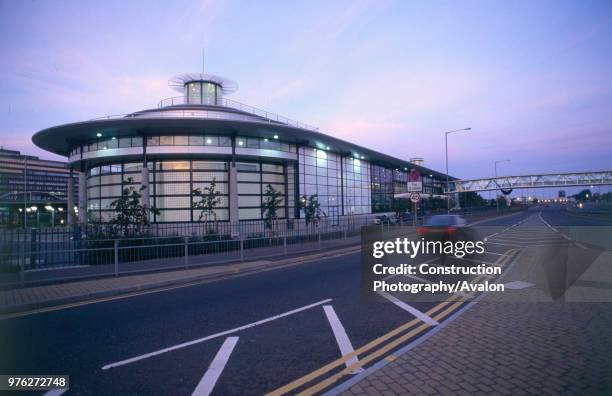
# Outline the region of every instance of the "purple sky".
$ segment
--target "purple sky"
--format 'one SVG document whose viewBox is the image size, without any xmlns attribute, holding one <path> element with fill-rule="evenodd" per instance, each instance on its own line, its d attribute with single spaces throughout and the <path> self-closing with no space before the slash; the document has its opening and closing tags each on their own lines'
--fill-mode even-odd
<svg viewBox="0 0 612 396">
<path fill-rule="evenodd" d="M 450 136 L 450 173 L 463 179 L 492 176 L 494 161 L 509 158 L 512 162 L 499 164 L 499 174 L 599 170 L 612 169 L 612 1 L 463 1 L 459 2 L 383 1 L 234 2 L 218 1 L 137 2 L 127 1 L 0 1 L 0 145 L 47 158 L 58 158 L 32 146 L 31 134 L 49 126 L 154 107 L 160 99 L 177 94 L 168 88 L 167 79 L 175 74 L 202 70 L 201 51 L 206 47 L 205 71 L 235 79 L 241 88 L 230 98 L 320 127 L 323 132 L 405 159 L 421 155 L 429 167 L 444 170 L 444 131 L 469 126 L 474 131 Z"/>
</svg>

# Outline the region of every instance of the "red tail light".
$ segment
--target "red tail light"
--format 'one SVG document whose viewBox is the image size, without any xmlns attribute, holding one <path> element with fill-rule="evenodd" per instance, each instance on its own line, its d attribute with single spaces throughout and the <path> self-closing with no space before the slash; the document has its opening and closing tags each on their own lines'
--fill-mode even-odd
<svg viewBox="0 0 612 396">
<path fill-rule="evenodd" d="M 423 227 L 419 227 L 417 228 L 417 232 L 419 235 L 423 235 L 427 233 L 427 228 Z"/>
<path fill-rule="evenodd" d="M 454 234 L 457 230 L 457 228 L 453 227 L 449 227 L 448 226 L 447 231 L 450 234 Z"/>
</svg>

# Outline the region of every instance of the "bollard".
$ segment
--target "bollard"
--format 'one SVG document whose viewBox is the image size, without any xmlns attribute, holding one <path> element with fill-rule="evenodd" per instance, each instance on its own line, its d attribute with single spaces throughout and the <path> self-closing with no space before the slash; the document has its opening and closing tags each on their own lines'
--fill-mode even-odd
<svg viewBox="0 0 612 396">
<path fill-rule="evenodd" d="M 188 253 L 188 238 L 186 237 L 184 237 L 184 264 L 186 268 L 189 266 Z"/>
<path fill-rule="evenodd" d="M 119 272 L 119 259 L 118 248 L 119 242 L 118 240 L 114 240 L 114 262 L 115 276 L 118 276 Z"/>
</svg>

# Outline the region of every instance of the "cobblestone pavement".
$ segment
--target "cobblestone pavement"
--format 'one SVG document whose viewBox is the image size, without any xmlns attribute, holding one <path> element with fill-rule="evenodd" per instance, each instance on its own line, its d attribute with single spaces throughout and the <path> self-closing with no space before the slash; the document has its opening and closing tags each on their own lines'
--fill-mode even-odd
<svg viewBox="0 0 612 396">
<path fill-rule="evenodd" d="M 347 395 L 446 394 L 470 395 L 481 394 L 522 395 L 535 394 L 612 395 L 612 303 L 510 303 L 478 302 L 461 316 L 424 342 L 362 380 L 342 394 Z"/>
</svg>

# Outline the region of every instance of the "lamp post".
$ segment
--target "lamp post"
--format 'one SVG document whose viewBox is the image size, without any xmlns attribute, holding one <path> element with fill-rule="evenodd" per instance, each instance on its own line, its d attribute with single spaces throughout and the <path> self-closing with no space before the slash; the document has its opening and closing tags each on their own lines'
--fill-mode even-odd
<svg viewBox="0 0 612 396">
<path fill-rule="evenodd" d="M 446 168 L 446 180 L 447 208 L 447 214 L 451 213 L 450 212 L 450 192 L 449 181 L 448 158 L 448 135 L 452 133 L 466 131 L 470 131 L 472 127 L 466 127 L 468 128 L 464 128 L 445 132 L 445 146 Z"/>
<path fill-rule="evenodd" d="M 497 164 L 499 163 L 508 162 L 512 161 L 509 159 L 505 159 L 503 160 L 499 160 L 495 161 L 494 167 L 495 177 L 495 183 L 498 187 L 499 185 L 497 182 Z M 497 192 L 496 195 L 496 211 L 499 212 L 499 202 Z"/>
</svg>

